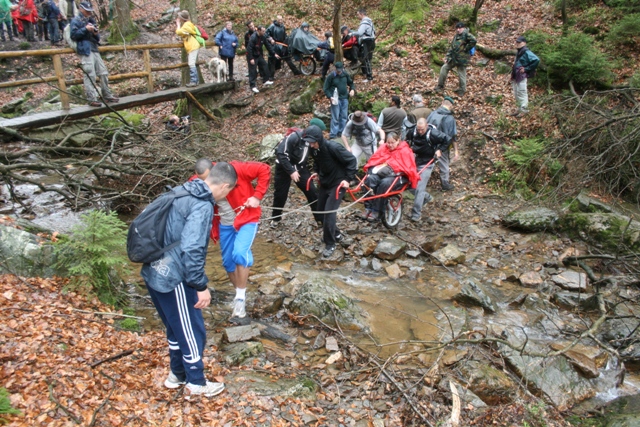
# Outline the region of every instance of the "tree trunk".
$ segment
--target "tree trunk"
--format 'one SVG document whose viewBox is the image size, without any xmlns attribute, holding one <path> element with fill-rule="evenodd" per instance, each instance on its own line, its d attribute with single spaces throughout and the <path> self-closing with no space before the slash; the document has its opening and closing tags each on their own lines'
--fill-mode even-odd
<svg viewBox="0 0 640 427">
<path fill-rule="evenodd" d="M 484 2 L 484 0 L 475 0 L 475 3 L 473 12 L 469 22 L 469 27 L 471 32 L 475 34 L 477 34 L 476 28 L 477 26 L 477 19 L 479 11 L 481 8 Z"/>
<path fill-rule="evenodd" d="M 482 53 L 485 57 L 492 59 L 501 59 L 506 56 L 514 56 L 518 53 L 516 49 L 505 50 L 493 49 L 476 43 L 476 49 Z"/>
<path fill-rule="evenodd" d="M 108 11 L 109 5 L 109 0 L 97 0 L 98 8 L 98 10 L 96 16 L 98 20 L 99 25 L 102 26 L 107 26 L 109 22 L 109 15 Z"/>
<path fill-rule="evenodd" d="M 115 14 L 112 28 L 109 39 L 109 42 L 113 44 L 125 44 L 135 38 L 139 33 L 138 27 L 134 23 L 131 18 L 130 7 L 129 0 L 115 0 Z"/>
<path fill-rule="evenodd" d="M 569 26 L 567 12 L 566 4 L 566 0 L 562 0 L 561 5 L 561 11 L 563 26 L 563 36 L 566 36 L 568 33 L 568 28 Z"/>
<path fill-rule="evenodd" d="M 342 45 L 341 41 L 342 37 L 340 30 L 342 17 L 341 16 L 342 0 L 335 0 L 334 3 L 333 29 L 333 34 L 335 54 L 335 62 L 343 61 L 343 54 Z"/>
</svg>

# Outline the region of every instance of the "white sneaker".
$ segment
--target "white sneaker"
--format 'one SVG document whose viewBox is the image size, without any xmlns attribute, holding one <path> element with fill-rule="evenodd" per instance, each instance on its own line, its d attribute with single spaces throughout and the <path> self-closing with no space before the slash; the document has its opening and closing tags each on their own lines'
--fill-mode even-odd
<svg viewBox="0 0 640 427">
<path fill-rule="evenodd" d="M 210 397 L 215 396 L 221 393 L 225 388 L 224 383 L 206 381 L 206 385 L 197 385 L 189 383 L 186 386 L 190 393 L 190 395 L 203 395 L 206 397 Z"/>
<path fill-rule="evenodd" d="M 269 80 L 270 81 L 266 81 L 264 84 L 265 86 L 269 85 L 273 85 L 274 82 Z"/>
<path fill-rule="evenodd" d="M 170 389 L 175 389 L 181 386 L 182 385 L 186 384 L 186 381 L 182 381 L 172 372 L 170 372 L 167 378 L 164 383 L 165 387 L 166 387 Z"/>
<path fill-rule="evenodd" d="M 257 87 L 253 87 L 251 90 L 255 93 L 259 93 L 259 91 Z"/>
<path fill-rule="evenodd" d="M 232 317 L 242 318 L 246 317 L 245 301 L 244 299 L 236 298 L 233 302 L 233 308 Z"/>
</svg>

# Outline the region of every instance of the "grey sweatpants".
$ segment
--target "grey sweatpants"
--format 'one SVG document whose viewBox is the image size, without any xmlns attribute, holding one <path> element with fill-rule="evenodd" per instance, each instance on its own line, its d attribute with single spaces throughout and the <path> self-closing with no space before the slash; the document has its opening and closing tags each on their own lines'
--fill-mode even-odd
<svg viewBox="0 0 640 427">
<path fill-rule="evenodd" d="M 93 52 L 89 55 L 80 55 L 82 68 L 84 71 L 84 85 L 86 97 L 89 102 L 100 100 L 96 88 L 96 77 L 100 76 L 100 86 L 103 98 L 112 98 L 113 96 L 108 85 L 108 71 L 99 53 Z"/>
</svg>

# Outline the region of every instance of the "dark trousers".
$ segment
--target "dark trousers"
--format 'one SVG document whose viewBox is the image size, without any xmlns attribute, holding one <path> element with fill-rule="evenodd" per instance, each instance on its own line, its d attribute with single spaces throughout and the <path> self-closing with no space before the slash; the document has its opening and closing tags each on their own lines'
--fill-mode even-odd
<svg viewBox="0 0 640 427">
<path fill-rule="evenodd" d="M 268 61 L 268 65 L 269 73 L 272 80 L 275 75 L 275 71 L 281 69 L 281 64 L 283 59 L 287 64 L 290 69 L 295 76 L 301 74 L 300 70 L 294 65 L 292 58 L 289 56 L 285 56 L 284 58 L 278 59 L 273 56 L 269 56 Z"/>
<path fill-rule="evenodd" d="M 358 55 L 359 51 L 357 45 L 354 45 L 354 46 L 348 49 L 343 50 L 343 53 L 344 59 L 348 60 L 352 63 L 356 63 L 358 60 Z"/>
<path fill-rule="evenodd" d="M 166 293 L 158 292 L 147 286 L 152 301 L 166 329 L 166 333 L 169 349 L 171 370 L 179 379 L 195 385 L 205 385 L 204 368 L 202 357 L 206 341 L 206 331 L 201 309 L 193 308 L 198 300 L 197 291 L 193 288 L 184 285 L 180 283 L 174 290 Z"/>
<path fill-rule="evenodd" d="M 325 78 L 329 69 L 330 65 L 334 63 L 335 57 L 334 53 L 331 52 L 327 52 L 324 58 L 322 66 L 321 74 L 322 78 Z"/>
<path fill-rule="evenodd" d="M 270 80 L 270 76 L 267 64 L 263 57 L 257 57 L 259 58 L 254 58 L 254 62 L 253 66 L 248 60 L 249 74 L 249 83 L 251 88 L 256 87 L 257 81 L 258 71 L 264 82 Z"/>
<path fill-rule="evenodd" d="M 332 187 L 327 188 L 320 185 L 318 192 L 318 200 L 317 205 L 319 211 L 330 211 L 338 209 L 345 193 L 345 188 L 341 189 L 337 198 L 336 197 L 336 191 L 339 184 Z M 333 212 L 331 213 L 323 214 L 323 241 L 326 246 L 335 246 L 336 242 L 336 236 L 340 235 L 341 233 L 336 224 L 337 218 L 337 212 Z"/>
<path fill-rule="evenodd" d="M 281 221 L 282 209 L 286 203 L 291 183 L 291 177 L 280 164 L 276 164 L 274 179 L 274 190 L 272 216 L 274 221 Z M 296 185 L 303 193 L 310 204 L 311 211 L 317 211 L 317 190 L 312 180 L 308 191 L 306 188 L 307 182 L 311 174 L 308 169 L 303 168 L 299 170 L 300 178 Z M 316 221 L 323 221 L 323 215 L 314 213 L 314 217 Z"/>
<path fill-rule="evenodd" d="M 368 174 L 365 180 L 365 184 L 373 190 L 375 195 L 380 195 L 387 192 L 397 177 L 395 176 L 382 177 L 377 174 Z M 378 212 L 382 212 L 386 198 L 381 197 L 376 199 L 365 201 L 365 208 Z M 394 190 L 400 189 L 406 180 L 403 178 L 399 178 L 394 186 Z"/>
<path fill-rule="evenodd" d="M 364 76 L 365 75 L 368 80 L 373 80 L 371 61 L 372 61 L 373 52 L 375 48 L 375 41 L 372 39 L 364 39 L 360 45 L 361 51 L 361 57 L 362 65 L 361 69 Z"/>
<path fill-rule="evenodd" d="M 28 21 L 24 20 L 23 19 L 22 24 L 23 24 L 24 34 L 27 40 L 31 42 L 35 42 L 34 31 L 34 24 Z"/>
<path fill-rule="evenodd" d="M 229 57 L 221 55 L 220 54 L 220 58 L 227 64 L 228 76 L 228 80 L 233 80 L 234 64 L 234 57 Z"/>
<path fill-rule="evenodd" d="M 0 40 L 4 42 L 6 39 L 4 33 L 4 27 L 6 27 L 7 33 L 9 37 L 9 40 L 13 41 L 14 40 L 14 36 L 11 21 L 8 21 L 4 22 L 0 21 Z"/>
<path fill-rule="evenodd" d="M 36 29 L 39 41 L 48 40 L 49 40 L 48 29 L 48 22 L 42 21 L 43 20 L 38 20 Z"/>
</svg>

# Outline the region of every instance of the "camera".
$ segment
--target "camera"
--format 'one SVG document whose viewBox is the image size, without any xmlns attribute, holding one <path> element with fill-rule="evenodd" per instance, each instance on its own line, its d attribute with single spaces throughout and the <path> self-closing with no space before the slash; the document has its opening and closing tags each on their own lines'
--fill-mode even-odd
<svg viewBox="0 0 640 427">
<path fill-rule="evenodd" d="M 186 122 L 185 123 L 189 121 L 191 118 L 191 116 L 189 115 L 185 116 L 184 116 L 180 118 L 181 123 L 182 122 Z"/>
</svg>

